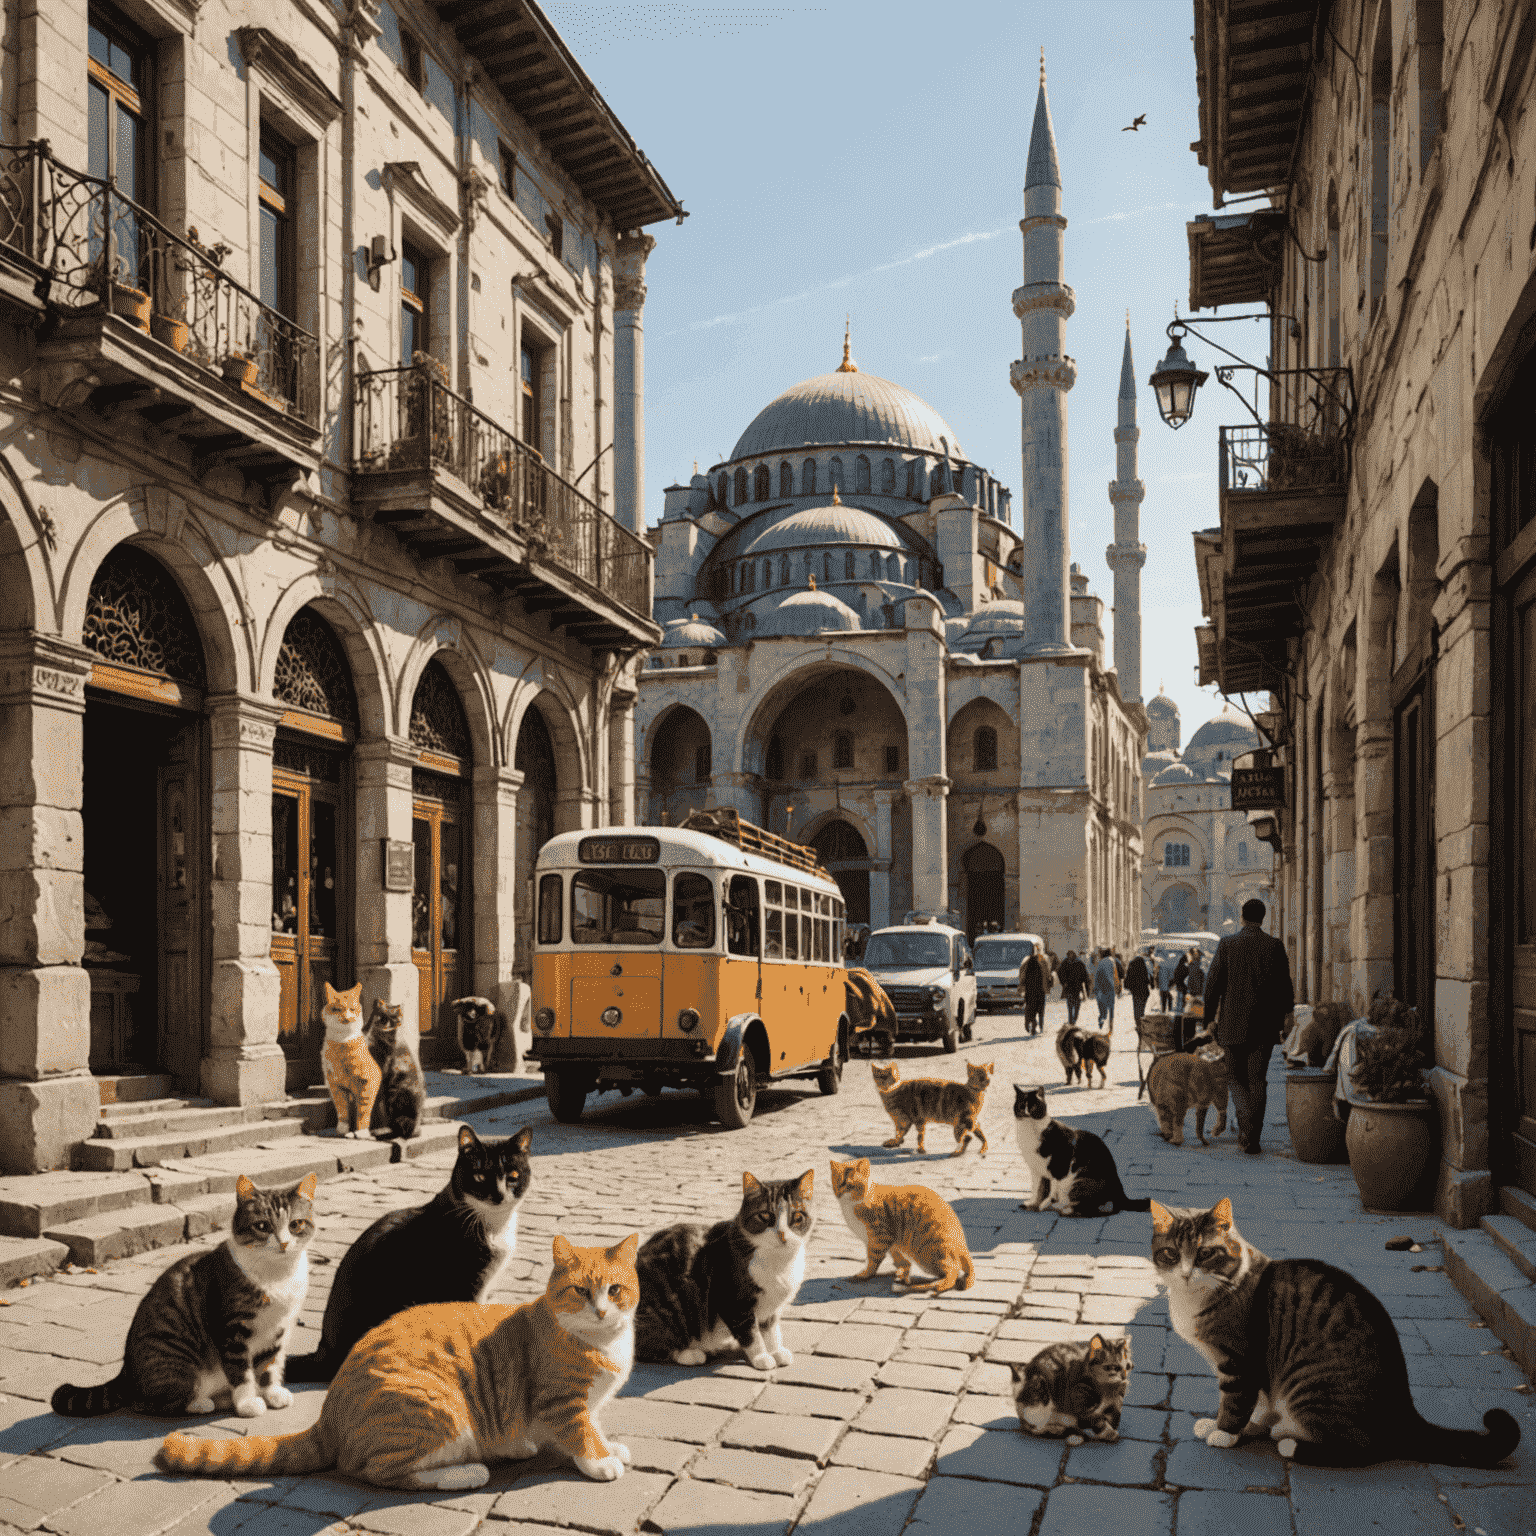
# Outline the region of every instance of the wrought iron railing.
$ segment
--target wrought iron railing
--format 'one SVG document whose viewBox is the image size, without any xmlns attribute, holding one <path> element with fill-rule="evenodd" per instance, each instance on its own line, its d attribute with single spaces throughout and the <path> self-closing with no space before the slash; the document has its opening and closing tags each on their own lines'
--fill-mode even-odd
<svg viewBox="0 0 1536 1536">
<path fill-rule="evenodd" d="M 1352 374 L 1348 368 L 1269 370 L 1264 375 L 1270 385 L 1270 421 L 1220 428 L 1220 489 L 1225 490 L 1313 490 L 1343 493 L 1348 483 L 1355 408 Z M 1217 367 L 1218 377 L 1227 384 L 1233 368 Z"/>
<path fill-rule="evenodd" d="M 319 346 L 315 337 L 268 305 L 221 267 L 229 247 L 202 245 L 193 227 L 185 238 L 175 234 L 151 212 L 117 191 L 112 178 L 94 177 L 67 167 L 54 157 L 46 139 L 22 145 L 0 145 L 0 244 L 22 255 L 37 272 L 37 292 L 56 312 L 83 313 L 98 308 L 111 311 L 202 367 L 280 410 L 318 426 L 320 405 Z"/>
<path fill-rule="evenodd" d="M 543 457 L 451 389 L 441 377 L 441 365 L 428 357 L 412 365 L 359 374 L 355 387 L 356 471 L 360 474 L 407 469 L 445 468 L 481 500 L 489 518 L 526 542 L 529 558 L 563 569 L 643 617 L 649 613 L 650 545 L 620 524 L 544 463 Z"/>
</svg>

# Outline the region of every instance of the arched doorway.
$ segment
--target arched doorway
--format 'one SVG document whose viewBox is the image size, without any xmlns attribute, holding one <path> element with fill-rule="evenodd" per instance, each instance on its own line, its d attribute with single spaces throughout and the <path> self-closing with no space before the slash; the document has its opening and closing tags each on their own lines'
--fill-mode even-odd
<svg viewBox="0 0 1536 1536">
<path fill-rule="evenodd" d="M 555 751 L 549 729 L 537 705 L 527 708 L 516 741 L 514 767 L 524 775 L 518 798 L 516 857 L 516 939 L 514 967 L 519 976 L 531 974 L 534 897 L 534 870 L 538 852 L 555 833 L 555 811 L 558 789 Z"/>
<path fill-rule="evenodd" d="M 207 678 L 204 652 L 190 606 L 167 568 L 140 546 L 120 545 L 105 557 L 90 586 L 82 640 L 98 656 L 88 681 L 84 727 L 82 816 L 86 943 L 83 963 L 91 978 L 91 1070 L 96 1073 L 168 1072 L 182 1091 L 197 1092 L 203 1053 L 208 953 L 208 747 L 203 710 Z"/>
<path fill-rule="evenodd" d="M 469 993 L 472 974 L 469 833 L 472 750 L 468 722 L 455 685 L 443 664 L 434 657 L 426 664 L 413 696 L 408 735 L 418 754 L 412 777 L 413 805 L 414 881 L 412 896 L 412 958 L 419 974 L 419 1021 L 423 1066 L 453 1059 L 456 1050 L 449 1001 Z"/>
<path fill-rule="evenodd" d="M 847 925 L 869 924 L 870 920 L 870 887 L 867 844 L 855 828 L 846 820 L 836 819 L 825 824 L 811 839 L 811 845 L 818 853 L 822 863 L 832 875 L 844 895 Z"/>
<path fill-rule="evenodd" d="M 274 699 L 286 706 L 274 743 L 272 801 L 272 960 L 280 976 L 279 1040 L 287 1060 L 287 1081 L 290 1091 L 320 1080 L 324 983 L 343 988 L 352 984 L 353 813 L 350 750 L 357 733 L 357 704 L 349 667 L 339 639 L 318 613 L 306 606 L 287 625 L 277 660 L 273 686 Z"/>
<path fill-rule="evenodd" d="M 973 942 L 978 933 L 985 932 L 990 924 L 996 923 L 1000 930 L 1004 923 L 1004 881 L 1005 863 L 1002 853 L 990 844 L 978 843 L 967 850 L 961 859 L 966 878 L 966 904 L 965 917 L 967 938 Z"/>
<path fill-rule="evenodd" d="M 657 726 L 651 747 L 650 802 L 648 820 L 653 824 L 679 825 L 694 811 L 704 809 L 711 798 L 713 762 L 711 731 L 702 717 L 692 709 L 681 705 L 669 711 Z"/>
<path fill-rule="evenodd" d="M 1169 933 L 1182 933 L 1198 931 L 1203 925 L 1197 921 L 1194 908 L 1195 892 L 1188 886 L 1180 884 L 1171 887 L 1163 893 L 1155 912 L 1156 923 L 1160 932 Z"/>
</svg>

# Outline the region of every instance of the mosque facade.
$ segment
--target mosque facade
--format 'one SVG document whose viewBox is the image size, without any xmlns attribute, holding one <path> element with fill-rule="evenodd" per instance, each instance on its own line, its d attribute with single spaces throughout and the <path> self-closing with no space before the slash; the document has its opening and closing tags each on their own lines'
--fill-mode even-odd
<svg viewBox="0 0 1536 1536">
<path fill-rule="evenodd" d="M 846 336 L 841 366 L 789 388 L 752 419 L 728 458 L 668 489 L 656 545 L 655 617 L 665 636 L 637 680 L 637 808 L 648 820 L 674 822 L 707 805 L 732 805 L 746 818 L 816 847 L 845 892 L 850 921 L 882 926 L 914 912 L 953 912 L 972 935 L 990 924 L 1042 933 L 1055 950 L 1134 942 L 1141 915 L 1141 769 L 1147 718 L 1139 699 L 1139 614 L 1129 601 L 1116 619 L 1117 656 L 1134 658 L 1132 673 L 1106 668 L 1102 603 L 1068 555 L 1065 401 L 1077 371 L 1063 344 L 1075 298 L 1063 279 L 1062 183 L 1042 70 L 1025 186 L 1024 283 L 1012 296 L 1024 346 L 1010 378 L 1022 401 L 1023 527 L 1014 525 L 1009 489 L 965 452 L 953 427 L 912 392 L 857 368 Z M 1137 587 L 1134 380 L 1116 434 L 1122 454 L 1116 532 L 1117 595 Z"/>
</svg>

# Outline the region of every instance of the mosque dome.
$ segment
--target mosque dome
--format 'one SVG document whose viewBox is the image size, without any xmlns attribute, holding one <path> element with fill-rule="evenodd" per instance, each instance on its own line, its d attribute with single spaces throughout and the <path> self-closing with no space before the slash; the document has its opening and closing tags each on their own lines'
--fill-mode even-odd
<svg viewBox="0 0 1536 1536">
<path fill-rule="evenodd" d="M 887 521 L 873 513 L 856 507 L 837 503 L 797 511 L 761 531 L 739 554 L 748 557 L 808 547 L 851 546 L 906 551 L 908 547 Z"/>
<path fill-rule="evenodd" d="M 1147 752 L 1142 761 L 1141 770 L 1144 783 L 1150 784 L 1159 772 L 1178 761 L 1177 753 L 1171 748 L 1163 748 Z"/>
<path fill-rule="evenodd" d="M 1172 762 L 1160 770 L 1151 781 L 1150 787 L 1163 787 L 1197 782 L 1197 775 L 1189 766 L 1181 762 Z"/>
<path fill-rule="evenodd" d="M 923 400 L 895 383 L 849 368 L 814 377 L 789 388 L 758 413 L 734 447 L 732 460 L 813 446 L 875 443 L 953 459 L 965 458 L 951 426 Z"/>
<path fill-rule="evenodd" d="M 706 621 L 702 620 L 697 613 L 692 613 L 686 618 L 672 620 L 666 624 L 660 648 L 703 647 L 725 646 L 729 642 L 724 634 Z"/>
<path fill-rule="evenodd" d="M 825 631 L 859 631 L 862 627 L 859 616 L 855 610 L 832 594 L 812 588 L 792 593 L 759 620 L 756 638 L 779 636 L 809 636 Z"/>
<path fill-rule="evenodd" d="M 1182 761 L 1199 770 L 1198 777 L 1209 779 L 1229 775 L 1233 758 L 1244 755 L 1260 746 L 1260 736 L 1249 718 L 1228 705 L 1223 711 L 1198 728 L 1184 749 Z"/>
<path fill-rule="evenodd" d="M 1022 631 L 1025 616 L 1023 603 L 1019 600 L 1001 599 L 989 603 L 982 607 L 971 620 L 967 629 L 967 634 L 1010 634 Z"/>
<path fill-rule="evenodd" d="M 1179 718 L 1179 711 L 1176 702 L 1160 689 L 1159 694 L 1146 704 L 1147 713 L 1151 716 L 1169 716 L 1175 719 Z"/>
</svg>

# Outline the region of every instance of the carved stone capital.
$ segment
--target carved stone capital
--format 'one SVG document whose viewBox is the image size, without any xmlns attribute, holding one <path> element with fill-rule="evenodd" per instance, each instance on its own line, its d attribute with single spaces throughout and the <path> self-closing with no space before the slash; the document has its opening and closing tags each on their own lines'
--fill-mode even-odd
<svg viewBox="0 0 1536 1536">
<path fill-rule="evenodd" d="M 915 801 L 923 798 L 942 801 L 949 794 L 952 782 L 946 775 L 936 774 L 904 782 L 903 787 L 909 798 Z"/>
<path fill-rule="evenodd" d="M 644 279 L 645 262 L 656 244 L 654 238 L 640 232 L 619 235 L 614 256 L 613 307 L 616 312 L 640 310 L 643 306 L 647 291 Z"/>
<path fill-rule="evenodd" d="M 1113 481 L 1108 484 L 1108 495 L 1113 505 L 1125 502 L 1134 502 L 1138 504 L 1144 499 L 1145 493 L 1144 483 L 1137 479 L 1129 482 Z"/>
<path fill-rule="evenodd" d="M 1022 396 L 1026 390 L 1049 387 L 1067 392 L 1075 385 L 1077 373 L 1075 361 L 1067 356 L 1054 356 L 1045 358 L 1017 360 L 1010 365 L 1010 381 L 1015 391 Z"/>
<path fill-rule="evenodd" d="M 239 749 L 271 754 L 277 728 L 285 711 L 282 704 L 232 693 L 209 695 L 206 704 L 211 723 L 212 740 L 215 749 L 234 747 Z"/>
<path fill-rule="evenodd" d="M 1070 318 L 1075 311 L 1075 292 L 1069 285 L 1055 282 L 1041 282 L 1022 286 L 1013 292 L 1012 305 L 1015 316 L 1022 320 L 1026 315 L 1044 310 L 1053 310 L 1062 314 L 1064 318 Z"/>
<path fill-rule="evenodd" d="M 96 657 L 92 652 L 52 636 L 13 633 L 6 636 L 0 647 L 0 704 L 16 704 L 25 702 L 70 712 L 83 712 L 85 701 L 84 689 Z"/>
</svg>

